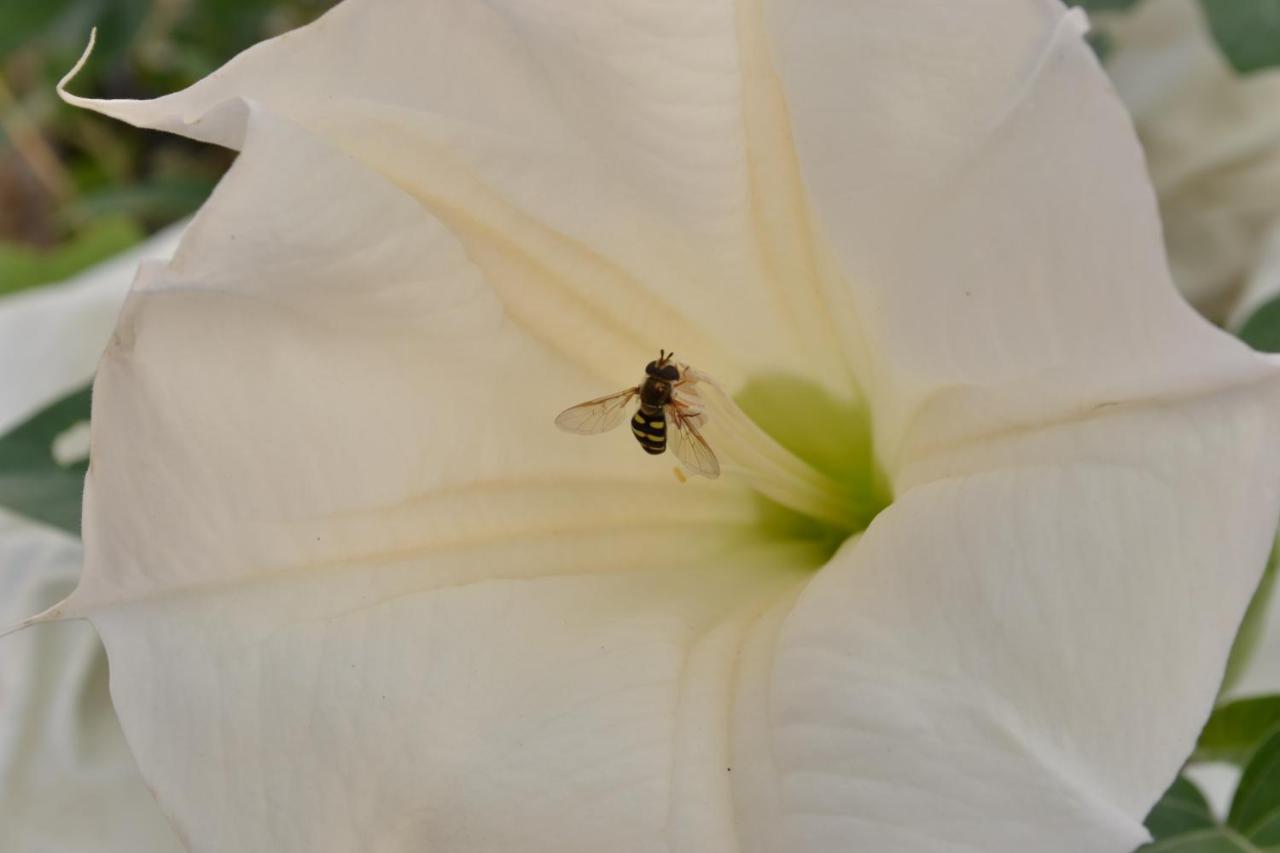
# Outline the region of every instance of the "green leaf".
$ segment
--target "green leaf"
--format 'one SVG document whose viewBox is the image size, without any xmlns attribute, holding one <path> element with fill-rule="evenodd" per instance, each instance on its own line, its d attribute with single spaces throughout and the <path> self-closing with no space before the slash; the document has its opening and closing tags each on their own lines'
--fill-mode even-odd
<svg viewBox="0 0 1280 853">
<path fill-rule="evenodd" d="M 1280 353 L 1280 295 L 1261 305 L 1249 318 L 1238 333 L 1238 337 L 1256 350 L 1271 353 Z"/>
<path fill-rule="evenodd" d="M 1137 853 L 1272 853 L 1263 850 L 1240 836 L 1229 828 L 1219 827 L 1170 837 L 1141 847 Z"/>
<path fill-rule="evenodd" d="M 1244 770 L 1231 807 L 1228 824 L 1255 844 L 1262 847 L 1280 845 L 1280 732 L 1275 732 L 1254 752 Z"/>
<path fill-rule="evenodd" d="M 1275 591 L 1280 563 L 1280 547 L 1274 545 L 1259 584 L 1254 593 L 1232 646 L 1220 692 L 1227 692 L 1237 684 L 1251 661 L 1263 636 L 1271 599 Z"/>
<path fill-rule="evenodd" d="M 1207 800 L 1198 788 L 1190 780 L 1180 776 L 1165 793 L 1146 818 L 1145 825 L 1156 840 L 1200 830 L 1216 828 L 1217 824 Z"/>
<path fill-rule="evenodd" d="M 1211 30 L 1220 48 L 1237 72 L 1245 73 L 1280 65 L 1280 0 L 1200 0 Z"/>
<path fill-rule="evenodd" d="M 43 284 L 59 281 L 112 256 L 141 241 L 144 236 L 143 230 L 132 220 L 122 217 L 108 217 L 97 220 L 72 241 L 52 250 L 42 251 L 27 246 L 0 242 L 0 295 Z"/>
<path fill-rule="evenodd" d="M 0 506 L 78 535 L 83 482 L 88 466 L 88 459 L 60 461 L 55 454 L 55 442 L 70 430 L 88 422 L 90 411 L 90 387 L 86 386 L 46 406 L 0 439 Z"/>
<path fill-rule="evenodd" d="M 74 220 L 92 222 L 110 214 L 125 215 L 134 220 L 160 226 L 178 219 L 194 211 L 207 199 L 215 184 L 214 180 L 201 177 L 182 176 L 169 178 L 155 178 L 138 184 L 116 185 L 84 192 L 64 210 L 65 214 Z"/>
<path fill-rule="evenodd" d="M 1233 701 L 1216 709 L 1202 732 L 1193 757 L 1194 761 L 1224 761 L 1239 764 L 1245 763 L 1257 748 L 1274 733 L 1280 730 L 1280 694 Z"/>
<path fill-rule="evenodd" d="M 1085 37 L 1086 41 L 1093 50 L 1100 61 L 1106 62 L 1111 55 L 1114 49 L 1114 44 L 1112 39 L 1105 31 L 1094 29 L 1087 33 Z"/>
</svg>

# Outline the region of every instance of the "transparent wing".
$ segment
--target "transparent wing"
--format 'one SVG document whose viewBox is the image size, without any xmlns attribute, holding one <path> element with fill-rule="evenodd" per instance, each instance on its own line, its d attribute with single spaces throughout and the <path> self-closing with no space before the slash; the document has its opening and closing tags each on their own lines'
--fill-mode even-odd
<svg viewBox="0 0 1280 853">
<path fill-rule="evenodd" d="M 701 419 L 701 415 L 677 403 L 666 407 L 667 420 L 675 428 L 669 431 L 669 440 L 678 459 L 693 473 L 713 479 L 719 477 L 720 467 L 717 458 L 697 428 L 696 421 Z"/>
<path fill-rule="evenodd" d="M 558 427 L 565 431 L 580 434 L 596 434 L 611 430 L 620 424 L 627 417 L 631 405 L 638 395 L 639 387 L 633 387 L 609 396 L 588 401 L 565 410 L 558 415 L 555 422 Z"/>
</svg>

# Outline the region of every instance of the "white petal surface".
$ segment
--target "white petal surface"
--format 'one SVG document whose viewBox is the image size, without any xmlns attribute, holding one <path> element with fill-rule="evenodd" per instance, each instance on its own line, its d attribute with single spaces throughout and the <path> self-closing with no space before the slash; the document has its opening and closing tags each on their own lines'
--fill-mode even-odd
<svg viewBox="0 0 1280 853">
<path fill-rule="evenodd" d="M 441 3 L 349 3 L 314 26 L 251 52 L 193 90 L 153 104 L 94 104 L 131 120 L 242 147 L 243 156 L 170 265 L 144 273 L 100 373 L 86 528 L 90 572 L 65 611 L 90 615 L 113 654 L 114 694 L 141 765 L 195 849 L 840 851 L 846 849 L 1124 852 L 1143 837 L 1139 821 L 1192 743 L 1269 541 L 1277 509 L 1271 370 L 1210 331 L 1171 293 L 1132 135 L 1072 21 L 1052 2 L 773 3 L 767 41 L 756 10 L 723 5 Z M 681 484 L 616 434 L 590 440 L 551 431 L 562 406 L 609 391 L 663 344 L 732 383 L 770 362 L 837 386 L 850 365 L 867 387 L 898 501 L 802 591 L 813 549 L 758 538 L 757 503 L 725 482 Z M 803 207 L 779 90 L 764 61 L 774 47 L 823 241 Z"/>
<path fill-rule="evenodd" d="M 728 516 L 740 515 L 745 497 L 679 485 L 667 466 L 654 466 L 619 433 L 588 441 L 554 431 L 553 414 L 590 386 L 587 375 L 535 342 L 505 316 L 502 305 L 451 233 L 395 188 L 281 118 L 256 113 L 251 134 L 258 146 L 242 155 L 213 205 L 196 218 L 171 265 L 144 267 L 99 372 L 97 404 L 112 402 L 96 437 L 90 498 L 111 493 L 109 533 L 93 542 L 104 565 L 112 565 L 111 590 L 92 590 L 99 598 L 131 593 L 157 582 L 226 581 L 229 564 L 264 569 L 260 563 L 346 553 L 379 553 L 392 546 L 374 509 L 403 514 L 404 535 L 416 543 L 434 534 L 417 515 L 434 509 L 411 504 L 437 492 L 491 482 L 515 489 L 548 484 L 666 489 L 679 500 L 710 506 L 727 501 Z M 186 519 L 180 535 L 196 537 L 178 553 L 155 553 L 144 563 L 111 552 L 117 544 L 133 549 L 162 516 Z M 284 554 L 260 552 L 279 547 L 280 524 L 328 524 L 344 514 L 352 540 L 310 544 L 308 531 Z M 684 518 L 680 508 L 649 500 L 654 522 Z M 158 462 L 141 468 L 127 464 L 140 446 Z M 480 518 L 478 531 L 503 530 L 505 518 Z M 619 514 L 607 505 L 596 505 L 594 518 Z"/>
<path fill-rule="evenodd" d="M 461 3 L 453 0 L 344 3 L 313 25 L 248 51 L 219 72 L 182 93 L 150 102 L 69 100 L 131 121 L 237 147 L 243 145 L 245 98 L 312 130 L 405 188 L 450 227 L 503 296 L 511 315 L 538 338 L 617 378 L 627 377 L 661 344 L 734 385 L 751 366 L 788 367 L 851 394 L 824 302 L 779 92 L 773 88 L 759 29 L 728 0 L 658 4 L 637 0 L 603 3 L 525 2 Z"/>
<path fill-rule="evenodd" d="M 1242 578 L 1264 559 L 1277 510 L 1278 460 L 1258 450 L 1278 440 L 1273 412 L 1278 400 L 1237 391 L 1168 409 L 1119 408 L 1104 418 L 1008 438 L 939 459 L 877 519 L 856 546 L 842 553 L 809 584 L 780 635 L 772 668 L 770 753 L 776 765 L 775 808 L 745 813 L 767 850 L 838 850 L 1131 851 L 1144 837 L 1138 820 L 1173 778 L 1209 712 L 1227 651 L 1252 588 Z"/>
<path fill-rule="evenodd" d="M 976 2 L 799 0 L 772 6 L 779 71 L 786 85 L 804 177 L 826 237 L 847 278 L 853 310 L 841 313 L 848 336 L 865 339 L 864 375 L 872 398 L 882 453 L 891 470 L 935 449 L 1005 429 L 1089 415 L 1095 408 L 1125 399 L 1182 396 L 1271 374 L 1238 343 L 1211 331 L 1171 288 L 1161 246 L 1158 214 L 1130 121 L 1081 36 L 1083 18 L 1066 12 L 1056 0 L 980 0 Z"/>
<path fill-rule="evenodd" d="M 151 102 L 70 100 L 128 120 L 238 147 L 243 141 L 246 98 L 289 117 L 389 177 L 448 224 L 530 334 L 619 377 L 663 339 L 732 386 L 749 370 L 773 365 L 842 387 L 832 355 L 844 356 L 874 401 L 880 456 L 891 472 L 917 454 L 998 429 L 1081 415 L 1118 399 L 1192 394 L 1271 373 L 1228 338 L 1213 335 L 1169 285 L 1155 202 L 1130 120 L 1082 38 L 1085 19 L 1054 0 L 889 0 L 709 1 L 672 8 L 638 4 L 357 2 L 346 3 L 314 25 L 248 51 L 216 74 L 183 92 Z M 355 57 L 338 69 L 332 55 Z"/>
</svg>

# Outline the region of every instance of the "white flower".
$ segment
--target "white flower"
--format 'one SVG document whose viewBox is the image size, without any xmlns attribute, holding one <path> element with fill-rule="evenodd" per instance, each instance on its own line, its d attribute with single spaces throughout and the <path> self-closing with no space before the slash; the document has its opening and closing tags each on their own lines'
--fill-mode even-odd
<svg viewBox="0 0 1280 853">
<path fill-rule="evenodd" d="M 78 102 L 132 122 L 238 147 L 243 153 L 169 264 L 143 268 L 97 376 L 82 585 L 52 616 L 89 617 L 107 643 L 117 710 L 143 773 L 195 851 L 1112 851 L 1126 853 L 1146 837 L 1140 820 L 1177 771 L 1210 707 L 1234 631 L 1262 568 L 1278 509 L 1276 368 L 1200 320 L 1169 285 L 1154 202 L 1126 115 L 1080 37 L 1080 20 L 1049 0 L 716 2 L 351 0 L 314 25 L 252 50 L 190 90 L 153 102 Z M 683 484 L 621 432 L 586 440 L 554 429 L 562 407 L 631 385 L 661 347 L 716 377 L 751 417 L 712 412 L 706 428 L 726 473 Z"/>
<path fill-rule="evenodd" d="M 1187 297 L 1210 317 L 1239 325 L 1265 300 L 1280 291 L 1280 70 L 1268 70 L 1242 75 L 1234 72 L 1214 41 L 1197 0 L 1162 0 L 1139 3 L 1131 14 L 1107 16 L 1107 30 L 1115 47 L 1107 62 L 1122 98 L 1132 111 L 1146 149 L 1150 172 L 1159 196 L 1174 278 Z"/>
</svg>

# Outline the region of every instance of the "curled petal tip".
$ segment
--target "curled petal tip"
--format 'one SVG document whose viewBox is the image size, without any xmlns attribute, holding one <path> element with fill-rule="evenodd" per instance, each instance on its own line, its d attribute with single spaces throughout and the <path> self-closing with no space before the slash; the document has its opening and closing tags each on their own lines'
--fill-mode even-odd
<svg viewBox="0 0 1280 853">
<path fill-rule="evenodd" d="M 59 81 L 56 87 L 57 94 L 66 102 L 73 104 L 79 103 L 80 99 L 66 91 L 66 87 L 79 73 L 87 62 L 93 51 L 96 43 L 96 27 L 91 29 L 88 42 L 80 57 L 74 65 Z"/>
</svg>

